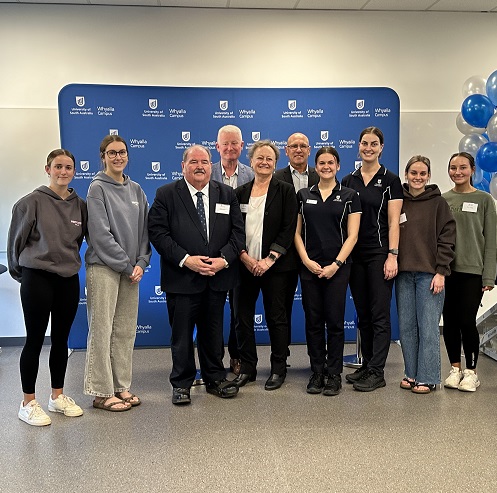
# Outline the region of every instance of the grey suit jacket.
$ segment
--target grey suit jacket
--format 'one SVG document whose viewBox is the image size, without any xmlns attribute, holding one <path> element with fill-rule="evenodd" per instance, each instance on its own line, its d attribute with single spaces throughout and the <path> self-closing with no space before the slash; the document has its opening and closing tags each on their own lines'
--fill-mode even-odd
<svg viewBox="0 0 497 493">
<path fill-rule="evenodd" d="M 254 178 L 254 173 L 251 167 L 245 165 L 238 161 L 238 170 L 237 185 L 238 187 L 250 181 Z M 223 183 L 222 172 L 222 166 L 220 161 L 213 164 L 212 167 L 211 180 L 214 180 Z"/>
</svg>

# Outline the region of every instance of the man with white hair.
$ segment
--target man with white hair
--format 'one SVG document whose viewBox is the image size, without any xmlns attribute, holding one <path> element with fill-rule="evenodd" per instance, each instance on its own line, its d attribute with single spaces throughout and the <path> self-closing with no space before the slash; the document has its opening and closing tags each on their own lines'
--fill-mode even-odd
<svg viewBox="0 0 497 493">
<path fill-rule="evenodd" d="M 242 164 L 239 160 L 244 144 L 240 128 L 234 125 L 227 125 L 219 128 L 216 145 L 216 148 L 220 155 L 220 161 L 212 165 L 212 170 L 211 179 L 225 184 L 230 186 L 234 189 L 250 181 L 254 178 L 254 173 L 251 167 Z M 235 327 L 234 299 L 237 295 L 231 289 L 229 292 L 230 312 L 231 317 L 230 322 L 230 330 L 228 342 L 228 350 L 230 357 L 230 367 L 234 374 L 238 376 L 240 369 L 240 361 L 236 338 Z"/>
</svg>

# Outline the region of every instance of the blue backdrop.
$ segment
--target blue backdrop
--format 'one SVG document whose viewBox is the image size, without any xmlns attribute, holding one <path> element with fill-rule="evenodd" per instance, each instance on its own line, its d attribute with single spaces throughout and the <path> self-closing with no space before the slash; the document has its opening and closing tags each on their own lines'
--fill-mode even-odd
<svg viewBox="0 0 497 493">
<path fill-rule="evenodd" d="M 284 149 L 288 136 L 297 131 L 308 135 L 312 147 L 311 160 L 319 146 L 332 145 L 340 152 L 341 164 L 340 179 L 358 166 L 358 137 L 363 128 L 373 125 L 381 128 L 385 135 L 385 146 L 381 163 L 398 174 L 400 105 L 397 93 L 388 88 L 263 89 L 152 87 L 70 84 L 59 92 L 59 116 L 62 147 L 69 149 L 76 157 L 76 176 L 71 184 L 84 199 L 92 177 L 100 170 L 99 145 L 105 135 L 115 133 L 126 139 L 129 149 L 129 164 L 125 173 L 141 185 L 151 204 L 159 186 L 181 177 L 181 164 L 183 149 L 194 144 L 201 144 L 211 149 L 214 163 L 220 159 L 215 149 L 218 128 L 227 124 L 235 124 L 242 129 L 245 147 L 240 160 L 248 165 L 246 150 L 253 142 L 263 139 L 271 139 L 282 151 L 278 168 L 288 165 Z M 154 250 L 150 266 L 140 284 L 140 300 L 136 346 L 169 346 L 170 334 L 164 293 L 160 290 L 159 257 Z M 87 335 L 86 302 L 83 267 L 81 274 L 81 294 L 79 310 L 69 340 L 70 348 L 85 348 Z M 294 296 L 292 343 L 305 343 L 304 320 L 299 286 Z M 269 342 L 261 301 L 259 299 L 254 324 L 258 344 Z M 355 340 L 355 315 L 352 299 L 348 296 L 345 324 L 346 340 Z M 398 339 L 397 316 L 392 308 L 392 339 Z M 229 324 L 229 307 L 225 307 L 225 334 Z"/>
</svg>

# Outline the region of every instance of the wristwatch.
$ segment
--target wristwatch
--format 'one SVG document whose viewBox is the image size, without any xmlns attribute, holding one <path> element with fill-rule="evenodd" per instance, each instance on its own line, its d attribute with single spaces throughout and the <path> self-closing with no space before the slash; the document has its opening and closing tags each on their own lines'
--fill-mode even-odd
<svg viewBox="0 0 497 493">
<path fill-rule="evenodd" d="M 276 262 L 277 258 L 271 251 L 268 256 L 268 258 L 274 262 Z"/>
<path fill-rule="evenodd" d="M 389 248 L 388 253 L 395 255 L 398 255 L 399 254 L 399 250 L 397 249 L 390 249 Z"/>
<path fill-rule="evenodd" d="M 229 268 L 229 264 L 227 260 L 224 255 L 224 254 L 221 253 L 221 256 L 225 263 L 225 267 L 223 268 Z"/>
<path fill-rule="evenodd" d="M 343 265 L 343 262 L 338 259 L 336 259 L 335 258 L 334 263 L 336 263 L 339 268 Z"/>
</svg>

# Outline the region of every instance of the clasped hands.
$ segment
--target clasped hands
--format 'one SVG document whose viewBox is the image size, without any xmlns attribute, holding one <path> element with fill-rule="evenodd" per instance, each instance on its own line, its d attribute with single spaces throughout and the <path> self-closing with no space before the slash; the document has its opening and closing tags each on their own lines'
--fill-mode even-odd
<svg viewBox="0 0 497 493">
<path fill-rule="evenodd" d="M 206 256 L 192 255 L 185 260 L 184 265 L 191 270 L 205 276 L 214 276 L 216 273 L 225 268 L 226 264 L 224 259 L 221 257 L 216 257 L 214 258 Z"/>
</svg>

